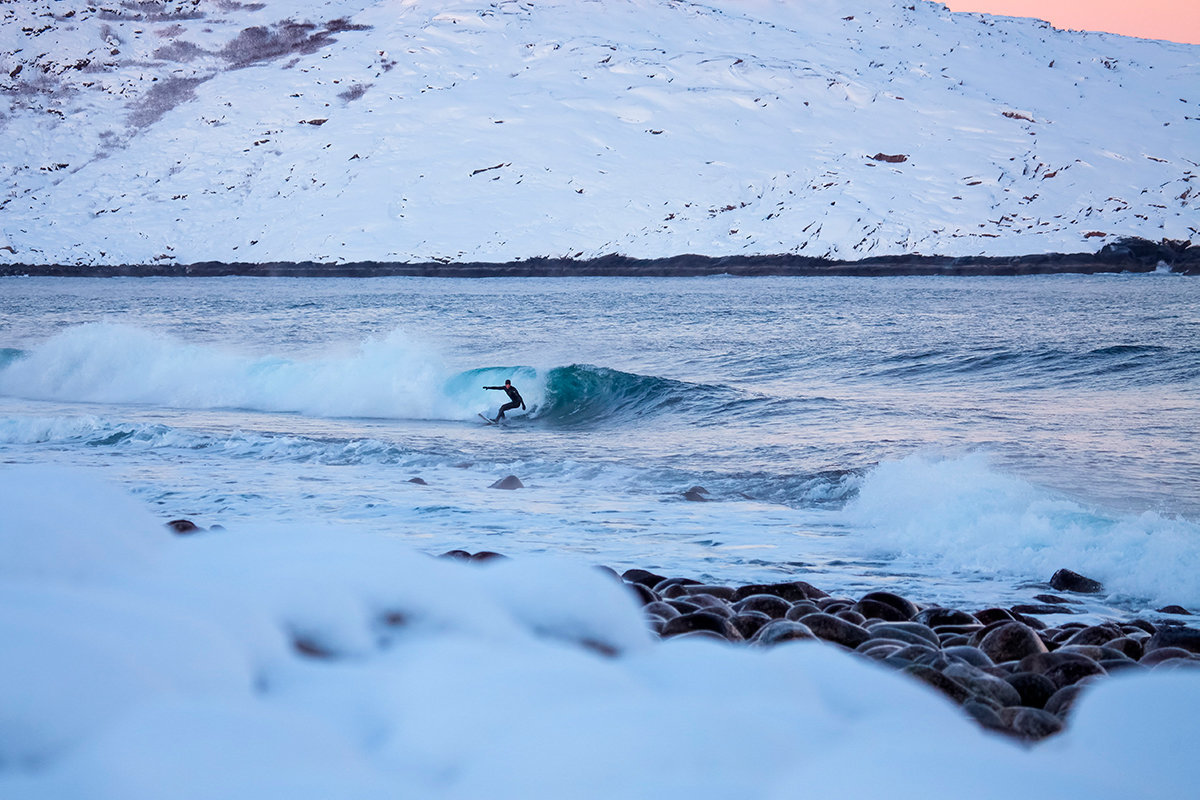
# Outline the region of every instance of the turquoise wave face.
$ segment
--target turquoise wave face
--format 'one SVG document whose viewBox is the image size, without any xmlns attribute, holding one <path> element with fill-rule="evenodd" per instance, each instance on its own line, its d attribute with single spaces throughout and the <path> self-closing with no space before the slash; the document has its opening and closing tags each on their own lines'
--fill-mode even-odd
<svg viewBox="0 0 1200 800">
<path fill-rule="evenodd" d="M 574 365 L 552 369 L 546 375 L 545 398 L 536 416 L 553 424 L 581 424 L 603 419 L 627 420 L 656 414 L 669 409 L 688 408 L 712 398 L 718 392 L 709 387 L 652 376 L 644 376 L 592 365 Z"/>
<path fill-rule="evenodd" d="M 13 348 L 0 348 L 0 371 L 10 364 L 19 359 L 24 355 L 24 351 Z"/>
<path fill-rule="evenodd" d="M 576 364 L 541 371 L 530 367 L 484 367 L 460 373 L 446 382 L 444 389 L 447 398 L 456 403 L 479 396 L 480 387 L 502 385 L 507 378 L 520 391 L 528 407 L 528 415 L 512 414 L 513 419 L 526 419 L 550 427 L 584 426 L 602 423 L 622 424 L 668 412 L 694 414 L 708 408 L 722 407 L 735 400 L 738 394 L 724 387 L 696 384 L 650 375 L 642 375 L 594 365 Z M 501 392 L 491 392 L 487 399 L 492 410 L 508 400 Z"/>
</svg>

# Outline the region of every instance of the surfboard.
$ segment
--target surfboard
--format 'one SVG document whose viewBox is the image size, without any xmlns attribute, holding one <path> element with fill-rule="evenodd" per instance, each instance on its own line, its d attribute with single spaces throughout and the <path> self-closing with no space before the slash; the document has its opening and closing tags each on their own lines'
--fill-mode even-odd
<svg viewBox="0 0 1200 800">
<path fill-rule="evenodd" d="M 489 418 L 480 411 L 479 415 L 483 420 L 489 424 L 497 424 L 497 421 Z"/>
</svg>

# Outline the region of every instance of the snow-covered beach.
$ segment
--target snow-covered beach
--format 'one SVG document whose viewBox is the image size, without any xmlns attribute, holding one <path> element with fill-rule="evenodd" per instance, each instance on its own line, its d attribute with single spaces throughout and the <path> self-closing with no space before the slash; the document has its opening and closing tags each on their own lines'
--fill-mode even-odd
<svg viewBox="0 0 1200 800">
<path fill-rule="evenodd" d="M 305 527 L 175 537 L 127 496 L 76 473 L 6 468 L 3 482 L 2 675 L 5 686 L 0 795 L 16 798 L 106 798 L 397 797 L 720 797 L 850 796 L 1007 798 L 1019 790 L 1075 799 L 1140 796 L 1149 782 L 1165 794 L 1190 792 L 1200 712 L 1197 670 L 1154 669 L 1097 680 L 1078 701 L 1066 731 L 1033 748 L 978 727 L 945 697 L 917 681 L 828 644 L 800 641 L 764 649 L 693 639 L 653 643 L 633 595 L 605 574 L 574 561 L 543 557 L 471 563 L 427 557 L 394 540 Z"/>
<path fill-rule="evenodd" d="M 263 0 L 35 0 L 0 5 L 0 727 L 0 799 L 425 798 L 1087 798 L 1192 796 L 1200 720 L 1195 614 L 1200 613 L 1200 288 L 1177 272 L 1195 272 L 1200 47 L 1056 30 L 1038 22 L 955 13 L 924 0 L 604 0 Z M 496 426 L 493 384 L 519 384 L 530 409 Z M 1075 590 L 1048 583 L 1060 567 L 1096 580 Z"/>
</svg>

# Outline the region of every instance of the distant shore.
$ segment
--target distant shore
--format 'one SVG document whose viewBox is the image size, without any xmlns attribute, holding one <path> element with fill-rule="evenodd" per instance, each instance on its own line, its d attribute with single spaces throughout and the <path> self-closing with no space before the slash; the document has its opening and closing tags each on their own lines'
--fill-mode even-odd
<svg viewBox="0 0 1200 800">
<path fill-rule="evenodd" d="M 343 263 L 295 262 L 244 263 L 208 261 L 189 264 L 168 263 L 113 265 L 0 264 L 0 276 L 117 277 L 373 277 L 404 276 L 458 278 L 622 276 L 626 277 L 765 276 L 892 276 L 912 275 L 999 276 L 1062 274 L 1147 273 L 1163 270 L 1186 275 L 1200 275 L 1200 249 L 1187 242 L 1122 239 L 1092 253 L 952 257 L 916 255 L 884 256 L 848 261 L 792 255 L 710 256 L 687 254 L 663 258 L 644 259 L 615 255 L 586 259 L 540 257 L 506 262 L 433 262 L 416 263 L 369 261 Z"/>
</svg>

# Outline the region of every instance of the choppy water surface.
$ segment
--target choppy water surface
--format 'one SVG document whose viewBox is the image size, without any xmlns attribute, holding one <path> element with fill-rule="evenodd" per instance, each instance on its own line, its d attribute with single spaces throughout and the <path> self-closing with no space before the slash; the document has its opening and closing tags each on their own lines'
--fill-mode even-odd
<svg viewBox="0 0 1200 800">
<path fill-rule="evenodd" d="M 1200 606 L 1200 283 L 1174 275 L 998 278 L 764 279 L 7 279 L 0 283 L 0 459 L 11 465 L 56 461 L 103 472 L 170 518 L 185 517 L 231 529 L 315 519 L 408 539 L 418 548 L 567 552 L 620 569 L 637 566 L 725 581 L 801 578 L 834 591 L 890 586 L 924 600 L 987 603 L 1027 597 L 1060 565 L 1095 575 L 1114 591 L 1104 602 L 1128 609 L 1173 602 Z M 520 388 L 531 410 L 501 426 L 486 426 L 477 414 L 494 414 L 504 395 L 481 389 L 509 378 Z M 527 488 L 510 493 L 486 487 L 507 474 L 518 474 Z M 712 501 L 685 502 L 682 492 L 698 484 Z"/>
</svg>

